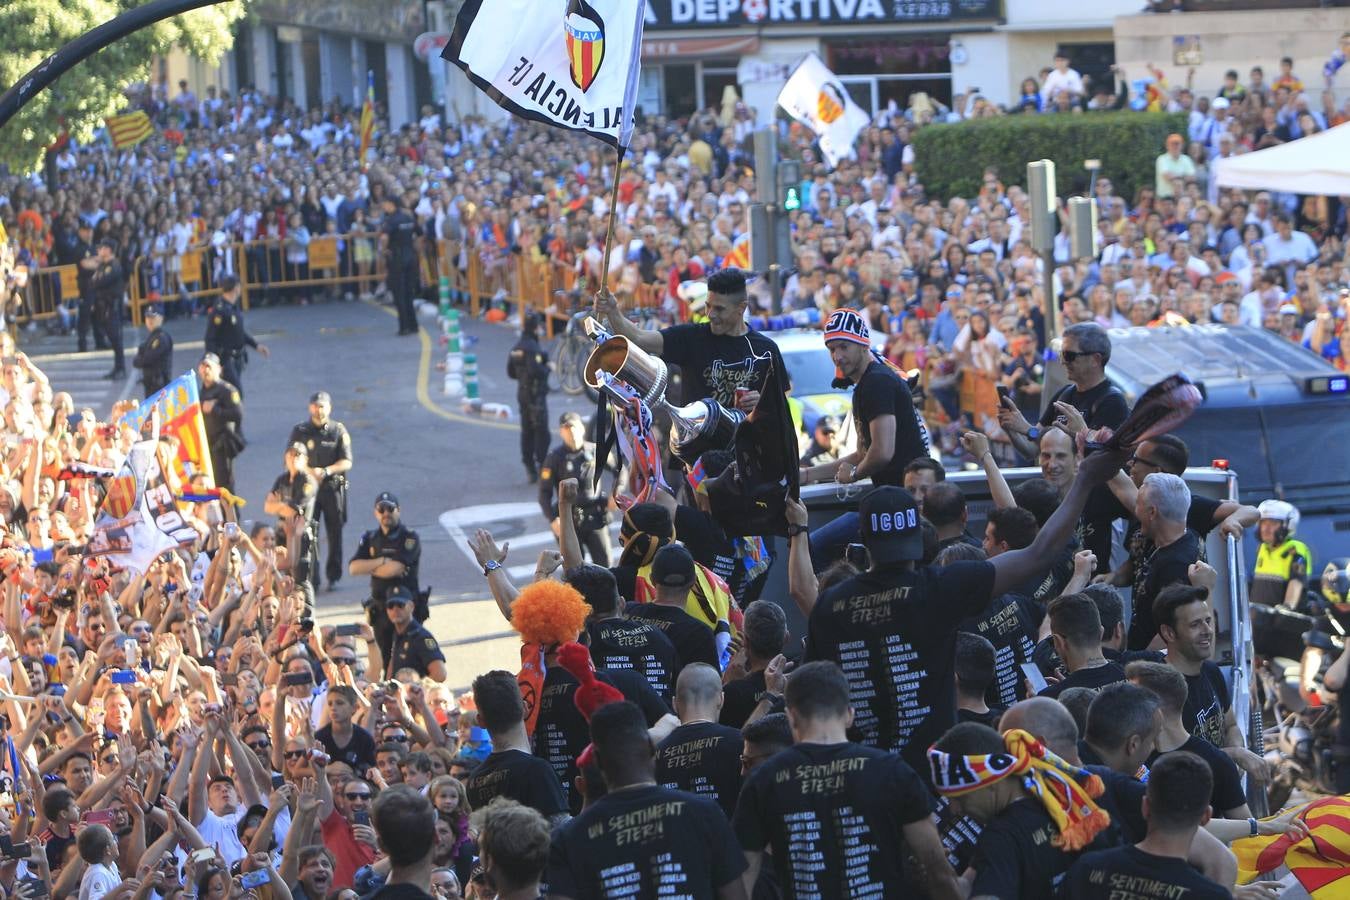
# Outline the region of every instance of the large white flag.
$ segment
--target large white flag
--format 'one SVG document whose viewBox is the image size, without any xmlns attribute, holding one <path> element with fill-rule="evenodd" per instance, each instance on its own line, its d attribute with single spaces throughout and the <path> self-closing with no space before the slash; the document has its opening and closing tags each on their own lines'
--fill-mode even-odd
<svg viewBox="0 0 1350 900">
<path fill-rule="evenodd" d="M 854 103 L 842 84 L 815 53 L 810 53 L 798 64 L 781 91 L 777 102 L 790 116 L 808 127 L 816 134 L 821 151 L 831 168 L 837 166 L 839 160 L 852 155 L 852 145 L 860 131 L 869 124 L 870 116 Z"/>
<path fill-rule="evenodd" d="M 567 129 L 581 131 L 619 147 L 629 146 L 639 73 L 644 2 L 624 0 L 464 0 L 443 57 L 461 67 L 471 80 L 497 103 L 517 115 Z"/>
<path fill-rule="evenodd" d="M 116 476 L 108 481 L 105 499 L 100 507 L 88 548 L 89 555 L 106 555 L 123 567 L 145 573 L 153 560 L 166 551 L 193 540 L 198 536 L 180 513 L 174 494 L 161 466 L 159 440 L 144 440 L 133 445 Z"/>
</svg>

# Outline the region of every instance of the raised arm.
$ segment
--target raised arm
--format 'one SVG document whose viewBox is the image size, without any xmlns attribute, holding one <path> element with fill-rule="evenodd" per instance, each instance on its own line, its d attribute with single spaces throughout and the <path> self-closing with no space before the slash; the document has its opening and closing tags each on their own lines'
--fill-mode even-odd
<svg viewBox="0 0 1350 900">
<path fill-rule="evenodd" d="M 785 511 L 790 530 L 799 529 L 789 539 L 788 583 L 790 595 L 804 616 L 809 618 L 818 596 L 819 587 L 812 563 L 809 544 L 809 532 L 805 530 L 808 523 L 808 510 L 799 500 L 787 497 Z"/>
<path fill-rule="evenodd" d="M 990 489 L 995 508 L 1004 509 L 1016 506 L 1016 501 L 991 451 L 988 437 L 979 432 L 967 432 L 960 438 L 961 446 L 978 461 L 984 470 Z"/>
<path fill-rule="evenodd" d="M 656 356 L 661 356 L 664 349 L 664 340 L 661 332 L 640 329 L 624 315 L 613 293 L 606 289 L 597 293 L 595 300 L 595 311 L 598 317 L 603 319 L 613 334 L 623 336 L 646 352 Z"/>
</svg>

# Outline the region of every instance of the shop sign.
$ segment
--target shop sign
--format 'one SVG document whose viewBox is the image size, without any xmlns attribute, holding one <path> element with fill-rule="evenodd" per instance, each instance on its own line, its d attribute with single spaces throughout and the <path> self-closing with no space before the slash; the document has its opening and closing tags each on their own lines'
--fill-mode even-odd
<svg viewBox="0 0 1350 900">
<path fill-rule="evenodd" d="M 1001 3 L 997 0 L 647 0 L 646 28 L 650 30 L 741 26 L 805 24 L 897 23 L 939 21 L 958 19 L 993 19 L 1001 17 Z"/>
</svg>

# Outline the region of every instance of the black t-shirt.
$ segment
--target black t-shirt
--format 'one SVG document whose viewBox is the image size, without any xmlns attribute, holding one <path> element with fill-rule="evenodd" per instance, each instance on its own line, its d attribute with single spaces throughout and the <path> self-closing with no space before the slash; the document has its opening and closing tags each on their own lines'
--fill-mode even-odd
<svg viewBox="0 0 1350 900">
<path fill-rule="evenodd" d="M 1051 842 L 1057 833 L 1054 823 L 1040 801 L 1028 797 L 1014 802 L 982 829 L 971 865 L 976 872 L 971 896 L 987 896 L 1007 900 L 1051 900 L 1064 876 L 1080 854 L 1063 850 Z M 1105 849 L 1111 847 L 1113 838 L 1109 832 L 1102 832 L 1087 849 Z"/>
<path fill-rule="evenodd" d="M 875 418 L 890 415 L 895 417 L 894 450 L 890 460 L 883 468 L 870 474 L 872 484 L 903 486 L 904 469 L 913 459 L 927 455 L 927 450 L 914 413 L 913 399 L 906 382 L 884 363 L 874 360 L 863 373 L 853 390 L 852 407 L 859 449 L 865 453 L 871 446 L 870 424 Z"/>
<path fill-rule="evenodd" d="M 314 737 L 333 761 L 343 762 L 359 773 L 363 773 L 375 764 L 376 745 L 373 736 L 365 729 L 358 725 L 353 725 L 353 734 L 345 746 L 339 747 L 333 736 L 332 724 L 319 728 Z"/>
<path fill-rule="evenodd" d="M 1241 782 L 1241 775 L 1235 763 L 1222 750 L 1205 740 L 1191 735 L 1185 743 L 1171 752 L 1186 751 L 1201 757 L 1211 768 L 1213 776 L 1213 785 L 1210 804 L 1216 817 L 1248 803 Z M 1160 757 L 1166 755 L 1154 752 L 1146 762 L 1150 769 Z"/>
<path fill-rule="evenodd" d="M 681 403 L 685 404 L 711 397 L 728 409 L 735 408 L 735 392 L 738 387 L 762 392 L 772 363 L 781 371 L 786 372 L 778 347 L 771 339 L 753 330 L 739 336 L 714 335 L 708 323 L 675 325 L 661 330 L 663 341 L 662 359 L 669 364 L 680 366 L 681 377 Z"/>
<path fill-rule="evenodd" d="M 710 570 L 725 582 L 739 605 L 743 605 L 743 598 L 749 582 L 744 564 L 736 555 L 735 547 L 722 528 L 713 518 L 695 507 L 680 504 L 676 509 L 674 521 L 676 536 L 686 547 L 696 562 Z"/>
<path fill-rule="evenodd" d="M 610 671 L 629 670 L 638 672 L 664 700 L 669 701 L 673 694 L 678 658 L 674 645 L 664 633 L 645 621 L 634 619 L 612 618 L 590 622 L 586 627 L 590 638 L 590 653 L 596 668 Z"/>
<path fill-rule="evenodd" d="M 414 240 L 416 229 L 416 221 L 406 211 L 399 209 L 385 219 L 381 227 L 381 232 L 387 236 L 391 260 L 399 264 L 406 264 L 412 260 L 414 255 Z"/>
<path fill-rule="evenodd" d="M 609 793 L 554 833 L 545 878 L 551 894 L 573 898 L 615 898 L 673 896 L 713 900 L 720 888 L 739 878 L 746 868 L 745 857 L 725 816 L 713 801 L 658 786 L 644 786 Z"/>
<path fill-rule="evenodd" d="M 548 668 L 539 702 L 539 710 L 534 736 L 534 753 L 551 765 L 562 787 L 571 811 L 575 814 L 581 809 L 582 797 L 572 788 L 577 772 L 576 759 L 590 742 L 590 726 L 575 705 L 574 698 L 578 682 L 561 665 Z M 660 697 L 639 674 L 629 671 L 597 671 L 597 678 L 619 689 L 627 700 L 634 702 L 642 709 L 650 727 L 670 710 Z"/>
<path fill-rule="evenodd" d="M 1144 838 L 1147 832 L 1147 822 L 1144 817 L 1142 808 L 1147 786 L 1136 778 L 1119 773 L 1105 766 L 1087 763 L 1086 759 L 1080 757 L 1084 767 L 1101 778 L 1104 788 L 1102 795 L 1096 799 L 1097 805 L 1108 814 L 1112 824 L 1105 834 L 1110 844 L 1133 843 Z"/>
<path fill-rule="evenodd" d="M 1232 896 L 1228 890 L 1204 877 L 1184 860 L 1174 857 L 1163 857 L 1148 853 L 1131 845 L 1083 854 L 1068 874 L 1061 896 L 1066 900 L 1099 900 L 1105 896 L 1122 900 L 1169 900 L 1183 897 L 1187 900 L 1227 900 Z"/>
<path fill-rule="evenodd" d="M 415 885 L 403 882 L 392 884 L 386 884 L 367 896 L 366 900 L 436 900 L 433 897 Z"/>
<path fill-rule="evenodd" d="M 1042 609 L 1026 596 L 1010 592 L 994 599 L 987 609 L 961 622 L 960 630 L 981 636 L 990 641 L 995 650 L 995 677 L 990 686 L 992 695 L 986 702 L 1007 707 L 1026 697 L 1026 691 L 1020 665 L 1032 661 L 1039 624 L 1043 616 Z"/>
<path fill-rule="evenodd" d="M 504 796 L 536 810 L 547 819 L 567 812 L 568 808 L 562 785 L 553 767 L 545 760 L 517 749 L 507 749 L 490 754 L 465 778 L 465 788 L 471 809 L 481 809 L 498 796 Z"/>
<path fill-rule="evenodd" d="M 827 590 L 817 601 L 808 622 L 805 660 L 830 660 L 840 665 L 849 681 L 855 726 L 866 746 L 897 751 L 916 772 L 927 772 L 926 750 L 955 723 L 955 636 L 961 620 L 986 608 L 993 588 L 994 566 L 987 562 L 961 562 L 942 568 L 931 567 L 910 571 L 890 570 L 862 573 Z"/>
<path fill-rule="evenodd" d="M 743 728 L 749 717 L 764 695 L 766 688 L 763 669 L 741 679 L 737 679 L 726 684 L 723 690 L 723 704 L 719 718 L 721 724 L 735 728 Z"/>
<path fill-rule="evenodd" d="M 901 872 L 903 827 L 929 818 L 934 808 L 933 798 L 915 772 L 894 754 L 849 743 L 830 745 L 800 743 L 775 755 L 752 772 L 745 783 L 733 822 L 741 846 L 752 853 L 768 847 L 786 897 L 886 897 L 915 896 Z"/>
<path fill-rule="evenodd" d="M 715 723 L 700 722 L 679 726 L 658 746 L 656 764 L 656 777 L 659 784 L 714 800 L 730 820 L 734 812 L 741 786 L 740 755 L 743 744 L 739 730 Z"/>
<path fill-rule="evenodd" d="M 1081 392 L 1072 384 L 1067 385 L 1055 394 L 1041 416 L 1040 424 L 1043 428 L 1051 426 L 1060 414 L 1054 404 L 1057 400 L 1066 402 L 1082 413 L 1088 427 L 1094 430 L 1105 426 L 1116 430 L 1130 414 L 1129 405 L 1121 392 L 1105 379 L 1087 391 Z"/>
<path fill-rule="evenodd" d="M 1224 747 L 1226 731 L 1225 718 L 1231 704 L 1230 692 L 1222 671 L 1214 662 L 1207 660 L 1202 663 L 1199 674 L 1185 676 L 1188 689 L 1187 699 L 1182 712 L 1182 724 L 1191 735 L 1207 741 L 1217 747 Z"/>
<path fill-rule="evenodd" d="M 1039 695 L 1057 699 L 1063 691 L 1073 687 L 1099 689 L 1125 680 L 1125 671 L 1121 665 L 1108 661 L 1105 665 L 1077 670 L 1058 682 L 1047 686 Z"/>
<path fill-rule="evenodd" d="M 1171 584 L 1188 583 L 1189 567 L 1200 559 L 1201 542 L 1195 532 L 1187 529 L 1179 539 L 1164 547 L 1157 548 L 1135 565 L 1132 601 L 1133 610 L 1127 641 L 1130 650 L 1145 650 L 1158 632 L 1153 618 L 1152 605 L 1159 592 Z"/>
<path fill-rule="evenodd" d="M 680 608 L 656 603 L 629 603 L 624 610 L 629 618 L 644 621 L 665 634 L 673 644 L 677 660 L 672 675 L 673 681 L 685 665 L 697 662 L 707 663 L 720 671 L 715 639 L 712 629 Z"/>
<path fill-rule="evenodd" d="M 963 708 L 957 709 L 957 717 L 958 723 L 973 722 L 997 729 L 998 722 L 1003 714 L 1007 711 L 1005 707 L 989 707 L 987 712 L 981 713 Z"/>
</svg>

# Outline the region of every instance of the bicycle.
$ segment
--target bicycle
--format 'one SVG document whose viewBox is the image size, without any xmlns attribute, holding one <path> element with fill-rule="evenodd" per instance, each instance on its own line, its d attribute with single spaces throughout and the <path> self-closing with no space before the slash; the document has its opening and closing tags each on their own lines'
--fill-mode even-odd
<svg viewBox="0 0 1350 900">
<path fill-rule="evenodd" d="M 563 333 L 554 344 L 549 382 L 550 390 L 560 390 L 569 395 L 579 395 L 588 388 L 584 380 L 584 366 L 595 344 L 585 330 L 584 322 L 591 314 L 590 309 L 584 308 L 571 315 Z"/>
</svg>

